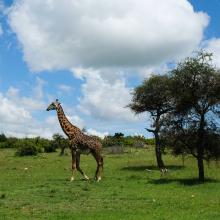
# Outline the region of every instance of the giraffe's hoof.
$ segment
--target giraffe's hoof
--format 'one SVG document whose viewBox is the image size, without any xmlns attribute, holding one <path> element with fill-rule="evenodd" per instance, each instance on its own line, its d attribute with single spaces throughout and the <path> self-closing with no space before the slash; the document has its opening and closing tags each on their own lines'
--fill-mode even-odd
<svg viewBox="0 0 220 220">
<path fill-rule="evenodd" d="M 70 180 L 70 182 L 74 181 L 74 177 L 72 176 Z"/>
<path fill-rule="evenodd" d="M 99 182 L 101 181 L 101 177 L 98 177 L 96 181 Z"/>
<path fill-rule="evenodd" d="M 89 180 L 90 180 L 88 176 L 84 175 L 84 179 L 88 181 Z"/>
</svg>

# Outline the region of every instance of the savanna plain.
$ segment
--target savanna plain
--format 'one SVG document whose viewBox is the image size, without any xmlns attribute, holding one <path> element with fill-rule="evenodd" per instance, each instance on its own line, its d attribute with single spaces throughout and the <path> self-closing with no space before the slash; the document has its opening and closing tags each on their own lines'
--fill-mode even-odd
<svg viewBox="0 0 220 220">
<path fill-rule="evenodd" d="M 0 149 L 0 220 L 24 220 L 28 219 L 35 220 L 41 220 L 45 219 L 54 220 L 58 219 L 93 220 L 121 220 L 189 220 L 220 220 L 220 169 L 214 161 L 205 165 L 206 182 L 202 185 L 197 182 L 197 171 L 196 160 L 190 157 L 185 158 L 184 164 L 180 157 L 174 157 L 168 153 L 164 157 L 169 172 L 163 176 L 155 166 L 155 160 L 154 151 L 151 147 L 147 149 L 126 149 L 124 154 L 108 154 L 104 152 L 104 172 L 102 181 L 97 183 L 93 179 L 96 166 L 95 160 L 90 156 L 81 156 L 81 167 L 91 179 L 90 181 L 84 181 L 79 173 L 77 173 L 76 180 L 70 183 L 71 169 L 71 155 L 59 156 L 59 152 L 51 153 L 45 153 L 32 157 L 15 157 L 13 149 Z"/>
</svg>

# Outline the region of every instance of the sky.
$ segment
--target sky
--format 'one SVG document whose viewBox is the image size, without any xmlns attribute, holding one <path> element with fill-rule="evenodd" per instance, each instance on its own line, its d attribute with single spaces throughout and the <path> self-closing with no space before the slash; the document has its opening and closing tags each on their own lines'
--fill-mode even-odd
<svg viewBox="0 0 220 220">
<path fill-rule="evenodd" d="M 51 138 L 54 133 L 63 134 L 57 119 L 56 112 L 46 112 L 47 106 L 56 99 L 60 101 L 67 116 L 71 122 L 80 128 L 85 128 L 89 134 L 101 136 L 121 132 L 127 135 L 143 135 L 150 137 L 145 128 L 150 126 L 151 120 L 147 114 L 135 115 L 126 107 L 131 101 L 133 88 L 154 73 L 162 74 L 169 70 L 171 63 L 176 63 L 196 50 L 203 48 L 214 53 L 213 63 L 220 68 L 220 0 L 138 0 L 64 0 L 60 1 L 52 0 L 0 0 L 0 133 L 4 133 L 8 136 L 25 137 L 32 137 L 39 136 Z"/>
</svg>

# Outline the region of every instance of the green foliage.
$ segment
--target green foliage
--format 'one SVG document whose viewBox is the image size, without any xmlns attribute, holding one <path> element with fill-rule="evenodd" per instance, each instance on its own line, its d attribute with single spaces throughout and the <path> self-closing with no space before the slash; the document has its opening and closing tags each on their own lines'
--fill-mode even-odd
<svg viewBox="0 0 220 220">
<path fill-rule="evenodd" d="M 20 139 L 12 137 L 8 137 L 8 138 L 3 134 L 1 134 L 0 137 L 0 148 L 19 148 L 19 153 L 17 154 L 27 154 L 22 151 L 28 152 L 26 153 L 29 154 L 28 151 L 29 148 L 31 152 L 32 150 L 33 152 L 33 156 L 35 151 L 34 149 L 37 149 L 37 152 L 41 153 L 44 152 L 49 153 L 57 151 L 55 150 L 59 148 L 60 148 L 64 150 L 65 148 L 69 147 L 69 141 L 62 136 L 63 135 L 56 134 L 53 136 L 53 140 L 49 140 L 44 138 L 39 137 L 33 138 L 20 138 Z M 26 147 L 26 146 L 30 146 L 31 147 Z"/>
<path fill-rule="evenodd" d="M 154 146 L 155 144 L 155 139 L 153 138 L 148 138 L 150 139 L 146 139 L 146 144 L 149 145 Z"/>
<path fill-rule="evenodd" d="M 115 133 L 114 136 L 114 138 L 119 139 L 124 137 L 124 134 L 120 132 L 119 133 Z"/>
<path fill-rule="evenodd" d="M 169 114 L 164 120 L 163 139 L 172 147 L 175 154 L 184 153 L 193 155 L 197 159 L 199 174 L 199 179 L 202 183 L 204 180 L 204 169 L 203 160 L 217 159 L 220 158 L 220 129 L 218 121 L 219 120 L 220 104 L 220 71 L 213 66 L 211 62 L 212 55 L 203 51 L 199 51 L 195 56 L 187 58 L 182 62 L 173 70 L 171 72 L 171 89 L 174 102 L 174 111 Z"/>
<path fill-rule="evenodd" d="M 107 147 L 115 146 L 116 145 L 120 145 L 119 141 L 117 141 L 119 140 L 113 137 L 115 136 L 108 135 L 110 136 L 105 136 L 103 140 L 102 139 L 102 144 L 104 148 Z"/>
<path fill-rule="evenodd" d="M 147 139 L 143 136 L 124 136 L 124 134 L 120 133 L 114 133 L 116 134 L 112 136 L 110 135 L 105 137 L 102 141 L 103 146 L 104 148 L 107 147 L 119 146 L 124 147 L 131 147 L 142 148 L 147 146 L 148 145 L 154 145 L 155 143 L 154 139 Z"/>
<path fill-rule="evenodd" d="M 111 135 L 107 136 L 106 135 L 102 141 L 102 143 L 103 147 L 107 147 L 118 146 L 123 146 L 124 134 L 120 133 L 115 133 L 115 135 L 113 136 Z"/>
<path fill-rule="evenodd" d="M 220 73 L 218 69 L 212 64 L 212 54 L 208 53 L 204 51 L 198 51 L 195 56 L 186 58 L 183 62 L 179 63 L 177 67 L 171 71 L 171 75 L 172 93 L 175 100 L 175 110 L 183 114 L 193 113 L 196 115 L 206 114 L 207 112 L 212 111 L 213 113 L 217 113 L 219 109 L 220 99 Z"/>
<path fill-rule="evenodd" d="M 37 148 L 39 152 L 44 152 L 49 153 L 54 152 L 57 150 L 53 147 L 52 142 L 53 141 L 44 138 L 36 137 L 38 138 L 34 138 L 35 143 Z"/>
<path fill-rule="evenodd" d="M 21 139 L 16 142 L 16 146 L 17 150 L 15 154 L 17 156 L 30 156 L 37 155 L 38 153 L 38 151 L 36 145 L 29 139 Z"/>
<path fill-rule="evenodd" d="M 7 141 L 7 136 L 6 138 L 5 134 L 1 133 L 3 134 L 0 134 L 0 143 L 3 142 Z"/>
<path fill-rule="evenodd" d="M 172 107 L 172 102 L 170 88 L 170 80 L 168 76 L 166 75 L 154 75 L 149 78 L 145 80 L 144 81 L 141 85 L 136 87 L 133 92 L 132 102 L 127 106 L 135 113 L 138 114 L 145 112 L 150 112 L 151 116 L 155 116 L 165 114 L 163 113 L 169 112 Z"/>
<path fill-rule="evenodd" d="M 0 148 L 15 148 L 16 147 L 16 143 L 18 139 L 14 137 L 9 137 L 5 140 L 7 141 L 0 142 Z"/>
<path fill-rule="evenodd" d="M 69 140 L 63 137 L 62 135 L 58 134 L 54 134 L 53 137 L 53 139 L 51 143 L 51 148 L 55 150 L 59 148 L 61 149 L 60 155 L 64 155 L 65 149 L 70 147 L 70 145 Z"/>
<path fill-rule="evenodd" d="M 150 129 L 148 127 L 146 130 L 154 134 L 155 140 L 155 148 L 157 163 L 159 169 L 164 169 L 165 167 L 162 157 L 162 153 L 164 152 L 164 148 L 162 148 L 160 138 L 160 131 L 163 124 L 163 119 L 173 108 L 173 100 L 171 90 L 171 81 L 169 75 L 154 75 L 149 78 L 145 80 L 142 84 L 134 89 L 133 93 L 132 102 L 128 106 L 135 114 L 139 114 L 145 112 L 150 113 L 151 118 L 153 122 Z"/>
</svg>

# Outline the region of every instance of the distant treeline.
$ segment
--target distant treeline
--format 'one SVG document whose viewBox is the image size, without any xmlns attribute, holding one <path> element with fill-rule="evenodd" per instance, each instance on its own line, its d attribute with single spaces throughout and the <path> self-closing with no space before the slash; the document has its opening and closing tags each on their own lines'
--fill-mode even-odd
<svg viewBox="0 0 220 220">
<path fill-rule="evenodd" d="M 68 139 L 59 134 L 54 134 L 51 140 L 44 138 L 39 137 L 31 138 L 24 138 L 8 137 L 7 138 L 5 134 L 0 134 L 0 149 L 3 148 L 15 148 L 16 150 L 16 154 L 17 156 L 36 155 L 39 153 L 46 152 L 46 153 L 55 152 L 59 150 L 60 150 L 60 155 L 64 155 L 65 153 L 65 149 L 69 148 L 70 144 Z M 103 138 L 105 139 L 100 139 L 104 148 L 120 146 L 121 147 L 131 147 L 142 148 L 147 146 L 148 145 L 154 145 L 155 143 L 154 139 L 148 139 L 143 136 L 124 136 L 124 134 L 120 133 L 115 133 L 114 135 L 110 135 Z"/>
<path fill-rule="evenodd" d="M 45 152 L 49 153 L 51 152 L 55 152 L 58 148 L 61 149 L 60 155 L 64 154 L 64 149 L 69 147 L 69 141 L 61 135 L 59 134 L 54 134 L 52 140 L 51 140 L 44 138 L 39 137 L 31 138 L 22 138 L 10 137 L 6 137 L 5 134 L 0 134 L 0 148 L 15 148 L 16 150 L 16 154 L 17 156 L 36 155 L 39 153 Z"/>
<path fill-rule="evenodd" d="M 154 145 L 155 143 L 155 142 L 154 138 L 146 138 L 143 136 L 138 135 L 132 136 L 124 136 L 124 134 L 122 133 L 116 133 L 113 135 L 106 136 L 103 140 L 101 140 L 103 147 L 121 146 L 124 147 L 133 147 L 140 148 L 144 147 L 148 145 Z"/>
</svg>

